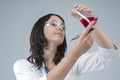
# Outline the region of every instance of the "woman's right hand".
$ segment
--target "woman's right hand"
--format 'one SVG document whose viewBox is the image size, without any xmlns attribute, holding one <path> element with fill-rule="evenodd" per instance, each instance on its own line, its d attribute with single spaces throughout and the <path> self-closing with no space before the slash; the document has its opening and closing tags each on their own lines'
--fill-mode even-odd
<svg viewBox="0 0 120 80">
<path fill-rule="evenodd" d="M 95 22 L 93 20 L 88 26 L 88 27 L 84 29 L 84 30 L 78 39 L 75 44 L 75 47 L 78 48 L 79 53 L 80 55 L 84 53 L 90 49 L 92 45 L 94 40 L 93 40 L 90 30 L 94 25 Z M 94 31 L 94 30 L 93 29 L 93 31 Z"/>
</svg>

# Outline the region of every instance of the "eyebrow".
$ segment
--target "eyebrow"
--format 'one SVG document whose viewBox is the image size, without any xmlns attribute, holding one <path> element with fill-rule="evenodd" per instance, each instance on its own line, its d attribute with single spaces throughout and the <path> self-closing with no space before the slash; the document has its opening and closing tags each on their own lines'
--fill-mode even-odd
<svg viewBox="0 0 120 80">
<path fill-rule="evenodd" d="M 50 20 L 52 21 L 48 21 L 46 22 L 51 22 L 55 21 L 65 24 L 59 20 Z"/>
</svg>

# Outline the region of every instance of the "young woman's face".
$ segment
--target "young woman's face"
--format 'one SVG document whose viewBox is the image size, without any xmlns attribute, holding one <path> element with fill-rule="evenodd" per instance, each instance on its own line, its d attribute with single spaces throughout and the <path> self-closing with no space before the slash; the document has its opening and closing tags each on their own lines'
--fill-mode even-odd
<svg viewBox="0 0 120 80">
<path fill-rule="evenodd" d="M 51 16 L 49 20 L 45 23 L 44 32 L 44 34 L 47 40 L 48 40 L 48 44 L 52 44 L 51 43 L 58 45 L 57 46 L 63 43 L 65 35 L 65 28 L 64 24 L 60 18 L 56 16 Z"/>
</svg>

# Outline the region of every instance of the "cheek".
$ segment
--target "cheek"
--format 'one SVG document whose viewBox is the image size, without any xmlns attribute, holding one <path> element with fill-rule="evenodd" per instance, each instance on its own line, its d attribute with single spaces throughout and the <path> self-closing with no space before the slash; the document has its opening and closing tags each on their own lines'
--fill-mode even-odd
<svg viewBox="0 0 120 80">
<path fill-rule="evenodd" d="M 44 34 L 47 39 L 51 36 L 52 36 L 53 32 L 53 30 L 48 27 L 44 27 Z"/>
</svg>

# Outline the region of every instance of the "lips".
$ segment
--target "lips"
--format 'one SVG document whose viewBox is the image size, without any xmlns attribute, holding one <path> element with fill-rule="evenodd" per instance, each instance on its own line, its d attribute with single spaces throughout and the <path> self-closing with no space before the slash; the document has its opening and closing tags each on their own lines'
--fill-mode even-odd
<svg viewBox="0 0 120 80">
<path fill-rule="evenodd" d="M 61 33 L 55 33 L 55 34 L 60 36 L 63 37 L 63 34 Z"/>
</svg>

